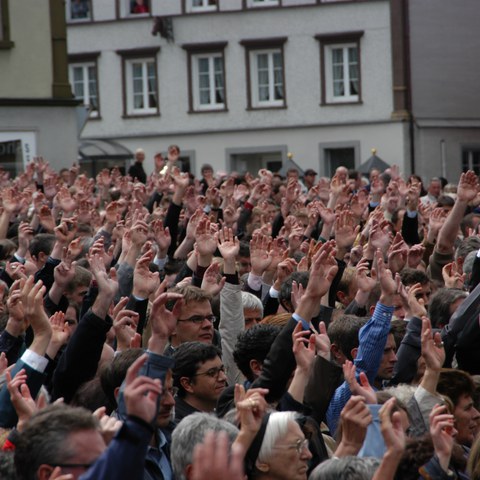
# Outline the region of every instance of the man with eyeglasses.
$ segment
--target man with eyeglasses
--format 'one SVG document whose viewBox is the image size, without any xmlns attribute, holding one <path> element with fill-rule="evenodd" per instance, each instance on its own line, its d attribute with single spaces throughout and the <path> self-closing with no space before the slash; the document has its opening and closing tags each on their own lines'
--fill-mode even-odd
<svg viewBox="0 0 480 480">
<path fill-rule="evenodd" d="M 196 341 L 207 344 L 217 343 L 219 334 L 215 332 L 214 327 L 215 317 L 212 312 L 212 308 L 210 303 L 211 297 L 207 292 L 197 287 L 189 285 L 189 286 L 171 289 L 170 292 L 174 293 L 181 294 L 183 299 L 179 312 L 175 330 L 170 337 L 170 343 L 164 353 L 166 356 L 172 356 L 176 349 L 183 343 Z"/>
<path fill-rule="evenodd" d="M 178 423 L 182 418 L 195 412 L 211 413 L 215 411 L 217 401 L 226 386 L 227 380 L 225 369 L 220 356 L 220 351 L 217 347 L 199 342 L 188 342 L 179 346 L 174 355 L 175 365 L 173 372 L 174 385 L 178 388 L 175 411 L 175 419 Z"/>
</svg>

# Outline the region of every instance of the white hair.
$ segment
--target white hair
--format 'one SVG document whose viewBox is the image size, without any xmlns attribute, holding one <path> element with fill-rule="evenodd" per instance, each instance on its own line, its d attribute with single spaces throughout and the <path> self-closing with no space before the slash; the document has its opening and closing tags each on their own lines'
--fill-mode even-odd
<svg viewBox="0 0 480 480">
<path fill-rule="evenodd" d="M 270 460 L 274 453 L 274 447 L 278 440 L 286 435 L 288 431 L 289 423 L 294 422 L 299 417 L 298 413 L 290 411 L 284 412 L 275 412 L 270 415 L 261 447 L 257 459 L 261 463 L 265 463 Z"/>
</svg>

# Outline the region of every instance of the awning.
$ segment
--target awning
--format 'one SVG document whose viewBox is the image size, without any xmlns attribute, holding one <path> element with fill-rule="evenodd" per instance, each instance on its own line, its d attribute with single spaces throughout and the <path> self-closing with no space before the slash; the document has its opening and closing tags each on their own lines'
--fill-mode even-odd
<svg viewBox="0 0 480 480">
<path fill-rule="evenodd" d="M 85 160 L 98 160 L 102 159 L 119 160 L 128 160 L 134 158 L 134 154 L 129 149 L 117 142 L 112 140 L 88 139 L 81 140 L 78 152 L 80 161 Z"/>
</svg>

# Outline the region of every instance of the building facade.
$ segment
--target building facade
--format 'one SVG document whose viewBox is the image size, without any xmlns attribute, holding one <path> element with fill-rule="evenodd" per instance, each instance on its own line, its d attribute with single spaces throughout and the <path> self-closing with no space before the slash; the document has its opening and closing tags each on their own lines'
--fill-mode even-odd
<svg viewBox="0 0 480 480">
<path fill-rule="evenodd" d="M 22 171 L 26 163 L 37 155 L 43 155 L 56 168 L 68 166 L 77 159 L 78 142 L 77 101 L 73 97 L 68 77 L 66 37 L 66 26 L 63 1 L 59 0 L 42 1 L 30 0 L 14 1 L 0 0 L 0 167 L 10 171 L 12 175 Z"/>
<path fill-rule="evenodd" d="M 354 169 L 368 158 L 373 147 L 386 162 L 399 165 L 404 173 L 414 170 L 423 175 L 441 174 L 437 135 L 441 136 L 460 172 L 463 156 L 457 156 L 459 145 L 453 146 L 446 114 L 439 113 L 446 131 L 434 130 L 429 125 L 431 110 L 424 108 L 424 93 L 447 95 L 440 83 L 433 89 L 421 78 L 429 67 L 430 43 L 425 39 L 424 22 L 431 34 L 442 24 L 428 24 L 426 19 L 436 3 L 447 9 L 448 0 L 224 0 L 117 0 L 109 2 L 98 0 L 67 0 L 68 43 L 70 80 L 75 94 L 90 108 L 90 115 L 81 137 L 91 142 L 110 142 L 133 151 L 141 146 L 147 153 L 147 170 L 152 168 L 154 154 L 175 143 L 181 147 L 184 168 L 198 173 L 203 163 L 209 163 L 217 170 L 257 171 L 261 166 L 277 170 L 291 166 L 290 158 L 303 169 L 313 168 L 321 175 L 330 175 L 340 163 Z M 118 160 L 107 155 L 94 169 L 118 164 Z M 473 145 L 477 130 L 473 129 L 468 144 Z M 464 0 L 473 10 L 475 0 Z"/>
</svg>

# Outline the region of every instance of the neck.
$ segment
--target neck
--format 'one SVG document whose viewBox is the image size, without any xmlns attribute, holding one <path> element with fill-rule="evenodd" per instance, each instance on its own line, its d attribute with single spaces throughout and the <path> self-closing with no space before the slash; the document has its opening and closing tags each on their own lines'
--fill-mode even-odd
<svg viewBox="0 0 480 480">
<path fill-rule="evenodd" d="M 216 406 L 216 401 L 213 401 L 196 397 L 192 395 L 187 394 L 184 399 L 184 401 L 193 407 L 202 412 L 209 413 L 213 412 Z"/>
<path fill-rule="evenodd" d="M 383 387 L 383 379 L 376 377 L 373 384 L 374 388 L 378 389 L 376 390 L 381 390 Z"/>
</svg>

